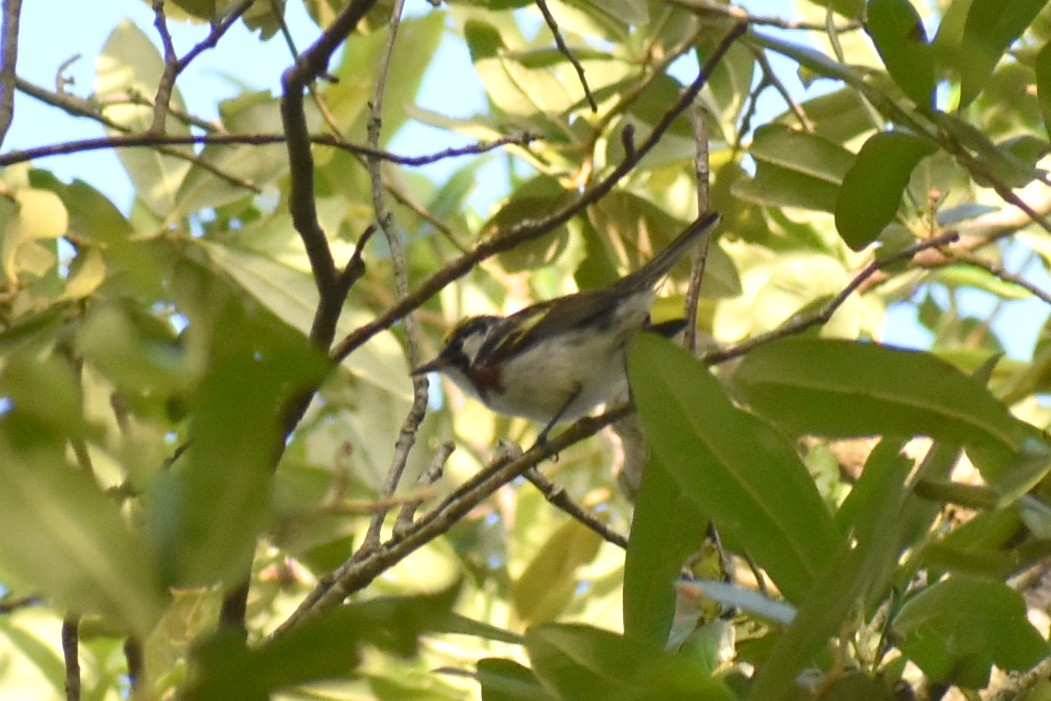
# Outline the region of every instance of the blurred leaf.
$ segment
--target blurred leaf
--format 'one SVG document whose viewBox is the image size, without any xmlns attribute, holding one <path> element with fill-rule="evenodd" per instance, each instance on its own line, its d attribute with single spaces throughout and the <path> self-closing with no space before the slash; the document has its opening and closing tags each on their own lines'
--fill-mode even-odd
<svg viewBox="0 0 1051 701">
<path fill-rule="evenodd" d="M 131 93 L 151 96 L 155 94 L 164 68 L 163 60 L 149 38 L 130 21 L 124 21 L 115 28 L 108 38 L 96 64 L 95 94 L 98 100 L 114 99 L 102 112 L 106 117 L 124 125 L 134 132 L 145 132 L 150 128 L 153 118 L 153 107 L 119 102 Z M 186 160 L 161 154 L 156 148 L 115 149 L 131 180 L 138 198 L 156 215 L 164 217 L 176 207 L 176 192 L 190 165 Z M 163 127 L 168 136 L 187 136 L 190 132 L 185 124 L 169 115 Z M 186 109 L 177 87 L 172 94 L 171 107 Z M 188 146 L 178 146 L 173 149 L 192 157 L 193 149 Z"/>
<path fill-rule="evenodd" d="M 1003 583 L 961 575 L 954 575 L 925 589 L 907 601 L 893 621 L 893 630 L 900 649 L 934 681 L 976 689 L 986 687 L 993 663 L 1005 670 L 1024 670 L 1030 668 L 1049 653 L 1048 644 L 1026 618 L 1026 606 L 1022 596 Z"/>
<path fill-rule="evenodd" d="M 1051 42 L 1047 42 L 1037 55 L 1035 66 L 1037 93 L 1040 109 L 1044 124 L 1045 131 L 1051 139 Z"/>
<path fill-rule="evenodd" d="M 883 61 L 893 79 L 908 97 L 921 109 L 932 107 L 935 82 L 933 57 L 920 16 L 908 0 L 869 0 L 866 10 L 866 29 L 872 38 Z"/>
<path fill-rule="evenodd" d="M 176 192 L 177 214 L 187 215 L 206 208 L 215 208 L 255 194 L 252 189 L 232 181 L 234 179 L 262 188 L 285 176 L 288 169 L 288 158 L 285 143 L 265 144 L 209 144 L 200 152 L 199 159 L 187 173 Z M 266 93 L 248 93 L 220 104 L 223 125 L 231 133 L 264 134 L 280 133 L 283 127 L 279 110 L 279 100 Z M 314 130 L 321 121 L 315 110 L 308 109 L 308 128 Z M 211 169 L 202 166 L 206 163 Z"/>
<path fill-rule="evenodd" d="M 196 646 L 193 653 L 194 666 L 190 685 L 184 697 L 196 701 L 239 699 L 247 701 L 268 699 L 271 693 L 279 689 L 318 680 L 349 677 L 360 664 L 366 645 L 404 658 L 416 655 L 419 635 L 432 630 L 447 615 L 458 593 L 458 586 L 437 594 L 400 598 L 381 598 L 361 603 L 348 604 L 308 618 L 280 637 L 257 647 L 247 648 L 243 636 L 223 630 Z"/>
<path fill-rule="evenodd" d="M 13 195 L 16 207 L 14 215 L 7 222 L 2 233 L 2 246 L 0 250 L 0 261 L 4 278 L 10 283 L 16 283 L 23 273 L 34 278 L 43 275 L 57 262 L 53 253 L 40 245 L 38 241 L 55 239 L 66 234 L 68 227 L 68 213 L 60 198 L 54 193 L 46 190 L 25 189 L 16 191 Z"/>
<path fill-rule="evenodd" d="M 183 586 L 208 586 L 220 580 L 231 586 L 250 561 L 258 535 L 271 518 L 270 489 L 274 463 L 285 438 L 281 422 L 286 403 L 320 380 L 328 365 L 301 335 L 257 311 L 254 315 L 218 290 L 213 282 L 210 290 L 203 286 L 197 293 L 207 295 L 212 309 L 192 311 L 191 327 L 199 334 L 208 334 L 208 364 L 199 386 L 189 399 L 190 421 L 188 448 L 178 462 L 153 485 L 149 500 L 151 523 L 162 557 L 164 573 L 169 582 Z M 215 315 L 211 318 L 199 316 L 202 312 Z"/>
<path fill-rule="evenodd" d="M 37 359 L 9 359 L 0 378 L 0 390 L 12 407 L 0 415 L 0 509 L 0 568 L 5 582 L 24 585 L 54 601 L 57 607 L 79 614 L 99 614 L 136 636 L 145 636 L 159 618 L 165 598 L 154 564 L 138 534 L 127 528 L 116 502 L 107 497 L 88 473 L 69 464 L 66 458 L 67 440 L 82 440 L 83 420 L 80 416 L 80 390 L 69 364 L 53 356 L 44 363 Z"/>
<path fill-rule="evenodd" d="M 939 127 L 965 147 L 975 152 L 980 168 L 971 170 L 976 183 L 984 187 L 992 186 L 994 178 L 1011 187 L 1021 187 L 1041 176 L 1032 163 L 1024 162 L 1008 149 L 999 147 L 980 129 L 954 115 L 937 111 L 933 119 Z"/>
<path fill-rule="evenodd" d="M 552 177 L 538 176 L 520 185 L 481 228 L 480 235 L 482 239 L 498 238 L 511 228 L 523 221 L 535 217 L 538 212 L 552 212 L 560 209 L 574 198 L 573 193 L 567 191 Z M 498 254 L 497 258 L 508 272 L 519 272 L 533 269 L 550 263 L 564 249 L 567 231 L 564 225 L 540 237 Z"/>
<path fill-rule="evenodd" d="M 870 137 L 861 148 L 853 165 L 843 179 L 835 204 L 835 222 L 841 237 L 856 252 L 874 241 L 892 220 L 900 205 L 903 193 L 912 172 L 921 159 L 933 153 L 936 147 L 930 142 L 903 132 L 881 132 Z"/>
<path fill-rule="evenodd" d="M 259 30 L 260 39 L 265 40 L 273 36 L 280 30 L 283 21 L 286 0 L 271 0 L 267 2 L 254 2 L 242 16 L 241 20 L 249 30 Z"/>
<path fill-rule="evenodd" d="M 737 182 L 733 189 L 734 195 L 759 204 L 781 206 L 795 206 L 831 212 L 835 210 L 837 193 L 840 184 L 854 162 L 854 155 L 839 145 L 817 136 L 776 124 L 767 124 L 756 130 L 750 153 L 756 161 L 756 173 L 754 179 Z"/>
<path fill-rule="evenodd" d="M 528 566 L 514 584 L 511 593 L 511 600 L 517 617 L 527 624 L 541 623 L 553 620 L 562 612 L 572 599 L 577 587 L 577 569 L 595 558 L 603 541 L 599 535 L 577 521 L 570 519 L 557 529 L 530 562 Z"/>
<path fill-rule="evenodd" d="M 982 384 L 963 374 L 954 367 L 927 353 L 901 350 L 875 344 L 831 340 L 791 338 L 768 344 L 748 353 L 734 375 L 734 385 L 755 410 L 794 434 L 809 433 L 830 436 L 895 435 L 904 436 L 925 435 L 970 443 L 989 443 L 1012 453 L 1018 449 L 1026 432 Z"/>
<path fill-rule="evenodd" d="M 544 687 L 564 701 L 593 701 L 598 698 L 613 701 L 655 701 L 669 699 L 690 699 L 696 701 L 729 701 L 734 697 L 726 686 L 705 674 L 687 658 L 673 655 L 655 643 L 639 639 L 623 637 L 605 630 L 575 624 L 549 624 L 530 628 L 526 635 L 526 647 L 533 665 L 533 671 Z"/>
<path fill-rule="evenodd" d="M 481 688 L 482 701 L 555 701 L 555 697 L 549 695 L 539 683 L 531 670 L 511 660 L 495 658 L 483 658 L 477 662 L 475 676 Z"/>
<path fill-rule="evenodd" d="M 629 354 L 629 378 L 651 451 L 660 458 L 686 496 L 701 508 L 727 536 L 738 542 L 757 563 L 767 571 L 789 601 L 800 602 L 841 542 L 830 515 L 807 472 L 792 447 L 775 431 L 755 417 L 735 408 L 721 386 L 699 362 L 663 339 L 645 333 L 634 341 Z"/>
<path fill-rule="evenodd" d="M 1045 6 L 1044 0 L 971 0 L 962 7 L 968 12 L 960 33 L 958 18 L 948 24 L 945 32 L 940 30 L 935 40 L 939 53 L 943 60 L 955 69 L 961 80 L 960 106 L 967 106 L 982 90 L 992 75 L 995 67 L 1005 52 L 1021 35 Z"/>
<path fill-rule="evenodd" d="M 686 557 L 696 550 L 701 542 L 707 519 L 694 502 L 681 492 L 676 482 L 654 453 L 645 468 L 635 506 L 624 567 L 623 604 L 624 631 L 626 636 L 646 638 L 661 645 L 667 641 L 674 617 L 676 594 L 673 584 L 678 579 Z"/>
</svg>

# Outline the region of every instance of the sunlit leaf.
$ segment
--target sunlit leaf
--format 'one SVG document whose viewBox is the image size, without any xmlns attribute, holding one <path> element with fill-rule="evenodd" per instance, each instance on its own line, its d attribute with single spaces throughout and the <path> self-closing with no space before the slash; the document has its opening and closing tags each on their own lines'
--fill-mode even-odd
<svg viewBox="0 0 1051 701">
<path fill-rule="evenodd" d="M 598 534 L 574 520 L 570 520 L 557 529 L 533 558 L 525 570 L 514 584 L 511 594 L 511 599 L 518 618 L 527 623 L 542 623 L 555 619 L 572 599 L 578 583 L 577 568 L 594 559 L 603 540 Z"/>
<path fill-rule="evenodd" d="M 906 436 L 923 434 L 971 443 L 990 443 L 1012 452 L 1019 448 L 1026 432 L 983 385 L 930 354 L 867 343 L 797 338 L 770 343 L 748 354 L 734 375 L 735 385 L 754 409 L 792 432 L 840 436 L 885 434 Z"/>
<path fill-rule="evenodd" d="M 151 106 L 127 102 L 129 92 L 153 97 L 164 69 L 164 62 L 150 39 L 129 20 L 118 25 L 110 35 L 98 59 L 95 86 L 96 97 L 101 100 L 109 98 L 114 101 L 102 111 L 105 116 L 137 132 L 147 131 L 152 123 L 154 111 Z M 115 150 L 136 188 L 137 197 L 158 216 L 165 216 L 175 207 L 175 196 L 183 177 L 190 167 L 189 161 L 146 148 Z M 169 115 L 163 125 L 166 134 L 173 136 L 189 135 L 189 130 L 185 124 Z M 172 107 L 185 108 L 177 88 L 172 93 Z M 188 156 L 194 152 L 189 146 L 178 146 L 171 149 Z"/>
</svg>

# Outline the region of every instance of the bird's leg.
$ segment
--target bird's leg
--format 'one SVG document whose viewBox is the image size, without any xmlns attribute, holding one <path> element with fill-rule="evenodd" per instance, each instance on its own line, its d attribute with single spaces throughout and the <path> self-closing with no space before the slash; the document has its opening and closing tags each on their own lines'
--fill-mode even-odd
<svg viewBox="0 0 1051 701">
<path fill-rule="evenodd" d="M 551 419 L 541 431 L 533 447 L 546 443 L 549 433 L 559 421 L 563 415 L 579 395 L 582 389 L 582 385 L 578 384 L 570 394 L 567 399 Z"/>
</svg>

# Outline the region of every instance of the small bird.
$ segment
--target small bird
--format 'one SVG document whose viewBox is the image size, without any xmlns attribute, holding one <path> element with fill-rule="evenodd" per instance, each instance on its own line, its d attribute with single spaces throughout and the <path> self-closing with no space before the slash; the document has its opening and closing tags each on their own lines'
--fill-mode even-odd
<svg viewBox="0 0 1051 701">
<path fill-rule="evenodd" d="M 414 377 L 437 370 L 489 408 L 500 413 L 533 419 L 545 423 L 537 443 L 542 443 L 555 424 L 580 418 L 596 406 L 627 395 L 626 347 L 633 335 L 648 329 L 671 337 L 684 327 L 684 319 L 653 325 L 648 313 L 655 296 L 655 286 L 720 218 L 715 212 L 707 212 L 694 221 L 663 250 L 641 268 L 604 289 L 582 291 L 532 305 L 505 317 L 493 315 L 472 316 L 459 322 L 448 335 L 437 358 L 412 370 Z"/>
</svg>

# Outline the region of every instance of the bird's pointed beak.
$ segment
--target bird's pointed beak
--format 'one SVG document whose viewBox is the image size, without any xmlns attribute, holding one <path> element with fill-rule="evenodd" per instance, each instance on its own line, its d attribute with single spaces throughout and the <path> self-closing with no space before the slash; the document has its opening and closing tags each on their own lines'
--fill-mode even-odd
<svg viewBox="0 0 1051 701">
<path fill-rule="evenodd" d="M 411 375 L 414 376 L 420 376 L 425 375 L 431 372 L 436 372 L 441 370 L 445 366 L 440 357 L 421 365 L 412 370 Z"/>
</svg>

